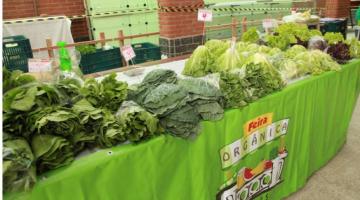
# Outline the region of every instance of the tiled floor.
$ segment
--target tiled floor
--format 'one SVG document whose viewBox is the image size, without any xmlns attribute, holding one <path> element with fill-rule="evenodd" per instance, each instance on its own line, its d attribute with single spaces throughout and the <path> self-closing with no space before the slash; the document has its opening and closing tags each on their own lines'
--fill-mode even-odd
<svg viewBox="0 0 360 200">
<path fill-rule="evenodd" d="M 354 200 L 360 200 L 360 99 L 359 97 L 348 132 L 347 142 L 343 148 L 336 157 L 331 160 L 327 165 L 313 175 L 303 189 L 292 195 L 287 200 Z"/>
</svg>

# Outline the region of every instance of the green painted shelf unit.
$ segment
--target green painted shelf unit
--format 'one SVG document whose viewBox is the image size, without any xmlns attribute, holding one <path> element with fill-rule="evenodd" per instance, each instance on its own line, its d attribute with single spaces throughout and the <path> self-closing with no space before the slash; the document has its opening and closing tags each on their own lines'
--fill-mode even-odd
<svg viewBox="0 0 360 200">
<path fill-rule="evenodd" d="M 159 32 L 159 25 L 157 7 L 157 0 L 86 0 L 87 6 L 87 13 L 92 16 L 89 17 L 90 30 L 94 39 L 100 39 L 100 32 L 104 32 L 107 39 L 108 38 L 114 38 L 118 37 L 118 31 L 122 29 L 125 36 L 141 34 L 155 32 Z M 144 37 L 135 39 L 125 40 L 125 44 L 148 42 L 159 45 L 159 35 L 154 36 Z M 113 42 L 109 45 L 119 46 L 119 42 Z"/>
</svg>

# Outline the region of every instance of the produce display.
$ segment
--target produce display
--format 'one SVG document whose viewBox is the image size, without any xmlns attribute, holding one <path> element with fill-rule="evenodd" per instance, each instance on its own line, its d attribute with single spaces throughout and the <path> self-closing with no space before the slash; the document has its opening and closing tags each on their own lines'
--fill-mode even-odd
<svg viewBox="0 0 360 200">
<path fill-rule="evenodd" d="M 47 83 L 40 82 L 31 76 L 18 71 L 10 72 L 3 69 L 3 134 L 4 192 L 28 191 L 36 181 L 36 176 L 72 163 L 78 154 L 87 149 L 98 148 L 109 148 L 125 142 L 138 143 L 149 139 L 161 133 L 166 133 L 183 138 L 195 137 L 199 132 L 203 120 L 215 121 L 223 119 L 224 109 L 241 108 L 265 96 L 281 90 L 291 81 L 302 77 L 321 74 L 327 71 L 337 71 L 341 67 L 338 63 L 344 63 L 351 59 L 360 57 L 360 42 L 355 40 L 345 40 L 337 34 L 326 34 L 323 38 L 319 31 L 309 30 L 306 26 L 293 23 L 285 23 L 276 28 L 274 33 L 262 37 L 254 27 L 244 34 L 239 42 L 211 40 L 196 49 L 186 63 L 181 77 L 171 70 L 157 69 L 147 74 L 140 84 L 130 85 L 116 79 L 116 74 L 111 74 L 98 81 L 93 78 L 63 77 L 55 82 Z M 84 47 L 84 53 L 93 51 Z"/>
</svg>

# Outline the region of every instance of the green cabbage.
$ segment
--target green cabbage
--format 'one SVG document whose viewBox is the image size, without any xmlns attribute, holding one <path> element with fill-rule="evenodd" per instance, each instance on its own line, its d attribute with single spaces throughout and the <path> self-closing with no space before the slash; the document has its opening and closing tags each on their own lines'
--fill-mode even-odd
<svg viewBox="0 0 360 200">
<path fill-rule="evenodd" d="M 236 68 L 240 68 L 242 67 L 244 58 L 242 57 L 236 49 L 237 48 L 228 48 L 216 61 L 216 69 L 213 71 L 217 72 L 228 71 Z"/>
<path fill-rule="evenodd" d="M 307 50 L 304 46 L 300 45 L 294 45 L 285 52 L 285 57 L 292 59 L 300 53 L 302 52 L 306 52 Z"/>
<path fill-rule="evenodd" d="M 210 51 L 204 46 L 200 46 L 195 49 L 195 50 L 189 59 L 186 61 L 184 70 L 183 70 L 182 74 L 185 75 L 189 76 L 198 77 L 204 76 L 212 71 L 211 69 L 213 65 L 213 61 L 211 57 Z"/>
</svg>

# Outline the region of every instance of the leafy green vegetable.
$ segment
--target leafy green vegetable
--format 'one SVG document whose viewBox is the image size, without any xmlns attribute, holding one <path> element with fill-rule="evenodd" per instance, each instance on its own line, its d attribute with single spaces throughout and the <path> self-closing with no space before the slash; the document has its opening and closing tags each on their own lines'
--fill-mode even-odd
<svg viewBox="0 0 360 200">
<path fill-rule="evenodd" d="M 307 50 L 304 46 L 300 45 L 295 45 L 293 46 L 287 50 L 286 49 L 285 56 L 286 57 L 292 59 L 298 55 L 298 54 L 302 52 L 306 52 Z"/>
<path fill-rule="evenodd" d="M 84 55 L 94 53 L 96 52 L 96 47 L 92 45 L 79 45 L 81 46 L 76 46 L 76 50 L 80 52 L 81 55 Z"/>
<path fill-rule="evenodd" d="M 147 95 L 142 105 L 150 112 L 157 115 L 161 117 L 164 116 L 185 105 L 189 99 L 189 98 L 186 91 L 180 86 L 174 84 L 170 84 L 164 83 L 155 88 L 152 92 Z"/>
<path fill-rule="evenodd" d="M 36 180 L 36 172 L 34 166 L 34 157 L 32 153 L 31 149 L 29 145 L 25 139 L 18 138 L 16 139 L 11 139 L 3 141 L 3 188 L 5 192 L 17 192 L 26 191 L 30 190 L 33 185 L 35 184 Z"/>
<path fill-rule="evenodd" d="M 347 41 L 346 41 L 349 46 L 350 44 L 350 53 L 351 57 L 356 58 L 360 58 L 360 41 L 359 41 L 355 38 L 352 39 Z"/>
<path fill-rule="evenodd" d="M 147 139 L 155 135 L 158 128 L 158 120 L 151 114 L 132 101 L 128 101 L 123 103 L 119 110 L 117 114 L 117 119 L 122 126 L 126 136 L 131 142 L 138 142 L 142 140 Z"/>
<path fill-rule="evenodd" d="M 184 75 L 198 77 L 204 76 L 212 71 L 211 70 L 211 69 L 213 65 L 210 52 L 205 46 L 200 46 L 195 49 L 195 50 L 189 59 L 185 62 L 185 67 L 182 73 Z"/>
<path fill-rule="evenodd" d="M 171 134 L 178 137 L 187 138 L 193 136 L 194 136 L 199 132 L 200 128 L 200 116 L 196 111 L 196 109 L 188 104 L 186 104 L 186 105 L 174 111 L 166 116 L 162 118 L 161 117 L 160 123 L 165 129 L 167 131 Z"/>
<path fill-rule="evenodd" d="M 106 108 L 115 113 L 120 106 L 122 102 L 127 98 L 127 83 L 116 80 L 116 74 L 112 73 L 104 78 L 99 84 L 95 79 L 91 78 L 85 80 L 84 87 L 80 91 L 81 95 L 87 99 L 92 105 L 98 108 Z"/>
<path fill-rule="evenodd" d="M 351 57 L 350 46 L 345 43 L 341 42 L 335 44 L 333 44 L 327 49 L 327 53 L 333 57 L 337 62 L 342 63 L 346 63 L 349 59 L 350 61 Z"/>
<path fill-rule="evenodd" d="M 282 50 L 286 50 L 289 46 L 290 45 L 290 41 L 289 38 L 281 35 L 266 35 L 265 39 L 268 45 L 273 48 L 278 48 Z"/>
<path fill-rule="evenodd" d="M 189 78 L 180 80 L 178 84 L 182 87 L 187 91 L 190 98 L 189 103 L 194 106 L 197 111 L 201 116 L 202 120 L 219 120 L 223 118 L 224 111 L 222 107 L 223 101 L 223 96 L 220 90 L 213 85 L 206 81 L 201 79 Z"/>
<path fill-rule="evenodd" d="M 306 24 L 294 23 L 284 23 L 276 28 L 275 31 L 277 33 L 282 37 L 285 38 L 287 38 L 287 42 L 288 40 L 290 44 L 295 44 L 299 42 L 299 40 L 303 42 L 308 41 L 311 37 L 312 36 Z"/>
<path fill-rule="evenodd" d="M 309 51 L 303 52 L 297 55 L 294 59 L 298 67 L 299 74 L 304 74 L 308 73 L 316 75 L 320 74 L 326 71 L 335 70 L 339 70 L 341 65 L 337 64 L 334 60 L 332 60 L 331 56 L 319 50 L 311 50 L 313 51 Z"/>
<path fill-rule="evenodd" d="M 21 71 L 17 70 L 11 71 L 13 72 L 8 71 L 4 66 L 3 69 L 3 93 L 5 93 L 11 89 L 17 87 L 24 85 L 25 85 L 32 82 L 36 82 L 36 80 L 33 76 L 26 74 L 25 74 Z"/>
<path fill-rule="evenodd" d="M 103 120 L 100 126 L 97 137 L 97 143 L 100 147 L 105 148 L 111 147 L 116 145 L 122 142 L 126 141 L 126 133 L 122 126 L 116 119 L 114 115 L 110 112 L 106 110 L 103 110 Z"/>
<path fill-rule="evenodd" d="M 242 67 L 244 58 L 241 57 L 241 56 L 235 47 L 230 47 L 232 48 L 227 49 L 216 61 L 214 72 L 218 72 L 227 71 L 237 68 L 241 68 Z"/>
<path fill-rule="evenodd" d="M 258 42 L 260 38 L 259 33 L 258 33 L 256 28 L 254 27 L 252 28 L 251 28 L 245 32 L 243 34 L 241 38 L 241 41 L 245 42 L 256 43 Z"/>
<path fill-rule="evenodd" d="M 36 159 L 37 166 L 37 170 L 40 174 L 48 170 L 55 169 L 64 166 L 69 165 L 74 159 L 73 148 L 69 141 L 62 137 L 51 135 L 35 135 L 32 139 L 31 145 L 34 155 Z"/>
<path fill-rule="evenodd" d="M 331 45 L 336 44 L 342 42 L 344 42 L 344 38 L 342 34 L 340 33 L 327 32 L 324 36 L 324 38 L 328 43 L 329 44 Z"/>
<path fill-rule="evenodd" d="M 246 88 L 250 85 L 249 84 L 245 78 L 245 72 L 244 68 L 242 69 L 237 69 L 227 72 L 222 72 L 220 76 L 220 82 L 219 82 L 222 93 L 223 92 L 225 100 L 225 108 L 238 108 L 246 106 L 248 99 L 250 102 L 250 98 Z"/>
<path fill-rule="evenodd" d="M 248 60 L 244 67 L 245 67 L 245 79 L 248 81 L 250 90 L 250 95 L 254 99 L 260 98 L 267 95 L 279 90 L 283 88 L 285 84 L 281 77 L 279 73 L 269 61 L 264 54 L 257 54 L 256 54 Z"/>
<path fill-rule="evenodd" d="M 73 113 L 71 109 L 66 108 L 62 107 L 44 107 L 31 112 L 29 115 L 26 123 L 29 128 L 28 129 L 33 133 L 45 135 L 45 134 L 52 135 L 56 135 L 66 137 L 70 137 L 77 133 L 82 128 L 79 124 L 79 119 L 77 115 Z"/>
</svg>

